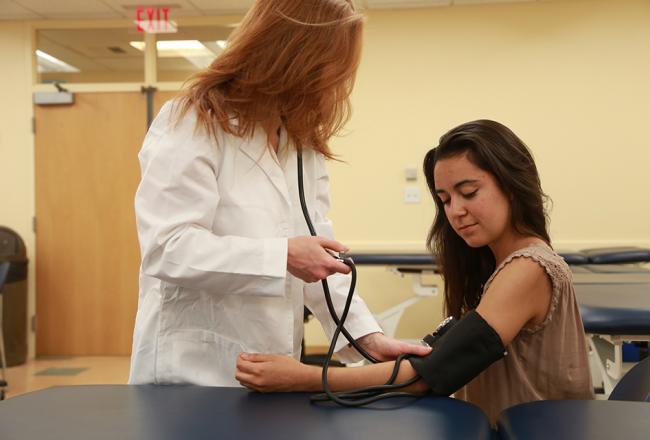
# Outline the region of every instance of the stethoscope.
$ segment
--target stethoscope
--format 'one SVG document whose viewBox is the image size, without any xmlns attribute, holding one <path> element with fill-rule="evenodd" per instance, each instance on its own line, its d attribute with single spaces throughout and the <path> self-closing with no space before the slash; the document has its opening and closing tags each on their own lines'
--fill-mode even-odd
<svg viewBox="0 0 650 440">
<path fill-rule="evenodd" d="M 331 400 L 343 406 L 357 407 L 371 403 L 382 399 L 396 397 L 420 397 L 420 394 L 398 391 L 394 391 L 416 383 L 420 377 L 416 376 L 403 383 L 394 384 L 399 371 L 401 361 L 410 355 L 401 355 L 396 359 L 394 368 L 390 378 L 384 385 L 365 387 L 343 392 L 333 392 L 328 384 L 327 377 L 328 368 L 333 356 L 337 340 L 341 332 L 351 345 L 366 359 L 373 364 L 379 362 L 359 345 L 345 328 L 344 324 L 349 311 L 355 289 L 357 276 L 355 264 L 351 258 L 342 254 L 332 256 L 351 268 L 351 282 L 343 311 L 339 319 L 333 305 L 327 279 L 321 280 L 328 310 L 336 326 L 322 370 L 322 382 L 324 393 L 312 395 L 309 399 L 314 402 Z M 317 236 L 316 231 L 311 221 L 304 194 L 302 152 L 297 148 L 297 164 L 299 197 L 302 211 L 311 236 Z"/>
</svg>

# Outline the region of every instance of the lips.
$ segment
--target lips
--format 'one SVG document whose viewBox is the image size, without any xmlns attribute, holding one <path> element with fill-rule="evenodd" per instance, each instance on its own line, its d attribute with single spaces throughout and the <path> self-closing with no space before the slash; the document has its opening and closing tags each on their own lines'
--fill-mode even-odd
<svg viewBox="0 0 650 440">
<path fill-rule="evenodd" d="M 475 224 L 471 224 L 460 226 L 458 229 L 459 232 L 464 231 L 473 226 L 477 225 L 477 223 L 473 223 Z"/>
</svg>

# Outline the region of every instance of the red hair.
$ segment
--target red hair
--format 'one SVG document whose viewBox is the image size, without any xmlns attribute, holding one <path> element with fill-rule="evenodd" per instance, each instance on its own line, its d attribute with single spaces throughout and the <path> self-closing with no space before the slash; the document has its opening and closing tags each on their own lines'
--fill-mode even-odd
<svg viewBox="0 0 650 440">
<path fill-rule="evenodd" d="M 356 12 L 351 0 L 257 0 L 232 35 L 224 52 L 215 59 L 209 67 L 190 78 L 189 85 L 180 98 L 180 113 L 181 117 L 193 106 L 197 113 L 197 125 L 205 128 L 216 141 L 218 127 L 228 133 L 243 137 L 252 135 L 257 124 L 280 117 L 292 142 L 299 148 L 312 148 L 329 158 L 333 157 L 327 143 L 330 137 L 338 132 L 350 118 L 350 97 L 360 59 L 363 16 Z M 239 123 L 233 125 L 234 117 Z"/>
</svg>

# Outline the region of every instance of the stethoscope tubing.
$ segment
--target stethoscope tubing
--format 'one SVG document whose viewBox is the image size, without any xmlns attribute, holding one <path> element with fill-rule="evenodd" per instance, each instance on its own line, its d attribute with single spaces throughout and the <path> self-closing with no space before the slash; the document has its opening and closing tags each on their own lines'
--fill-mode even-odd
<svg viewBox="0 0 650 440">
<path fill-rule="evenodd" d="M 333 305 L 328 283 L 326 278 L 321 281 L 328 310 L 336 326 L 322 370 L 322 383 L 324 392 L 311 396 L 311 401 L 315 402 L 331 400 L 343 406 L 358 407 L 383 399 L 397 397 L 418 397 L 422 395 L 405 392 L 397 392 L 392 390 L 401 389 L 414 383 L 419 379 L 417 375 L 403 383 L 395 384 L 394 381 L 398 374 L 401 361 L 409 356 L 400 355 L 396 360 L 394 369 L 387 383 L 382 385 L 361 388 L 344 392 L 333 392 L 329 386 L 327 379 L 329 364 L 333 356 L 337 341 L 342 333 L 349 343 L 365 358 L 373 364 L 379 361 L 364 350 L 359 345 L 345 328 L 344 323 L 347 318 L 355 289 L 357 276 L 356 267 L 351 258 L 340 258 L 339 260 L 351 268 L 351 283 L 342 314 L 339 318 Z M 304 193 L 302 153 L 298 148 L 297 153 L 298 185 L 300 205 L 311 236 L 318 236 L 312 223 L 306 203 Z"/>
</svg>

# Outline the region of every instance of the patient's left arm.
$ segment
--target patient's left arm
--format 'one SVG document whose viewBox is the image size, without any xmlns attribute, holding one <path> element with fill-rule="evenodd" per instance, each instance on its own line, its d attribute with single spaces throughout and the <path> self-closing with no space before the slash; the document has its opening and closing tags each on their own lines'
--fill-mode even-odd
<svg viewBox="0 0 650 440">
<path fill-rule="evenodd" d="M 237 359 L 236 379 L 243 385 L 251 389 L 263 392 L 322 391 L 322 368 L 303 364 L 290 357 L 281 355 L 241 353 Z M 328 369 L 328 384 L 332 391 L 344 391 L 362 387 L 385 384 L 390 377 L 394 367 L 395 361 L 390 361 L 365 366 L 348 368 L 332 367 Z M 398 375 L 394 383 L 402 383 L 416 376 L 416 372 L 408 361 L 401 361 Z M 400 391 L 425 392 L 429 386 L 421 379 Z"/>
</svg>

